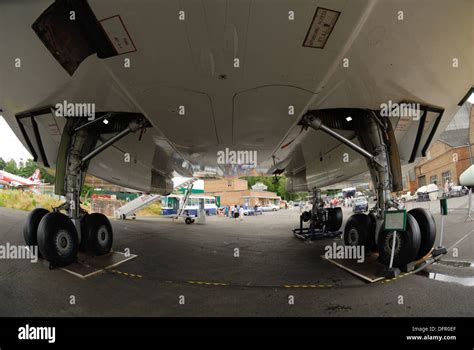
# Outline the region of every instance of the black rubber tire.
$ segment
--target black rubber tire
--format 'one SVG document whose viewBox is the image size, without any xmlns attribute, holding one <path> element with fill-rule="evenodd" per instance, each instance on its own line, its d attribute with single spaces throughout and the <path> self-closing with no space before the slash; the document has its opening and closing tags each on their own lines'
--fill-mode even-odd
<svg viewBox="0 0 474 350">
<path fill-rule="evenodd" d="M 85 239 L 86 248 L 87 252 L 89 252 L 95 255 L 103 255 L 109 253 L 112 247 L 113 241 L 113 232 L 112 227 L 109 220 L 105 215 L 98 213 L 93 213 L 86 216 L 84 220 L 83 228 L 83 240 Z"/>
<path fill-rule="evenodd" d="M 371 230 L 372 225 L 369 216 L 361 213 L 358 213 L 351 216 L 347 221 L 344 228 L 344 244 L 350 246 L 357 245 L 364 246 L 365 252 L 366 255 L 370 253 L 372 249 L 374 240 L 374 231 Z"/>
<path fill-rule="evenodd" d="M 421 237 L 420 249 L 416 257 L 416 261 L 417 260 L 422 258 L 429 253 L 434 245 L 436 238 L 436 225 L 435 221 L 431 212 L 424 208 L 415 208 L 407 212 L 414 217 L 418 224 L 420 229 Z"/>
<path fill-rule="evenodd" d="M 24 238 L 26 245 L 31 246 L 38 246 L 37 233 L 39 224 L 43 217 L 49 213 L 48 209 L 41 208 L 37 208 L 32 210 L 27 217 L 26 221 L 23 228 L 23 232 Z M 43 257 L 38 248 L 38 257 L 41 258 Z"/>
<path fill-rule="evenodd" d="M 186 217 L 185 219 L 185 223 L 188 224 L 188 225 L 193 223 L 193 221 L 191 217 Z"/>
<path fill-rule="evenodd" d="M 312 215 L 310 211 L 306 211 L 301 214 L 301 215 L 303 222 L 307 222 L 311 219 Z"/>
<path fill-rule="evenodd" d="M 79 247 L 78 236 L 76 229 L 72 221 L 64 214 L 57 212 L 51 212 L 43 217 L 38 227 L 38 244 L 39 250 L 44 258 L 49 261 L 52 266 L 59 267 L 68 265 L 75 261 Z"/>
<path fill-rule="evenodd" d="M 376 237 L 376 225 L 377 219 L 376 221 L 376 216 L 374 213 L 370 212 L 370 213 L 366 215 L 369 217 L 370 221 L 370 236 L 371 242 L 370 240 L 371 248 L 371 252 L 378 252 L 378 245 L 377 245 L 375 237 Z"/>
<path fill-rule="evenodd" d="M 81 222 L 81 235 L 79 243 L 79 251 L 85 252 L 87 249 L 87 245 L 86 247 L 87 241 L 86 243 L 87 239 L 85 232 L 86 232 L 85 225 L 85 219 L 90 215 L 87 213 L 82 217 Z"/>
<path fill-rule="evenodd" d="M 402 267 L 415 260 L 420 249 L 421 235 L 419 226 L 415 218 L 411 214 L 407 214 L 406 222 L 407 226 L 407 232 L 397 232 L 397 236 L 396 251 L 394 256 L 393 267 Z M 378 240 L 379 254 L 379 261 L 387 266 L 390 264 L 392 241 L 393 238 L 392 231 L 382 231 L 379 236 Z"/>
<path fill-rule="evenodd" d="M 328 213 L 328 221 L 325 226 L 325 229 L 330 232 L 337 232 L 340 228 L 342 225 L 343 219 L 343 215 L 342 210 L 339 206 L 334 208 L 329 208 L 327 209 Z"/>
</svg>

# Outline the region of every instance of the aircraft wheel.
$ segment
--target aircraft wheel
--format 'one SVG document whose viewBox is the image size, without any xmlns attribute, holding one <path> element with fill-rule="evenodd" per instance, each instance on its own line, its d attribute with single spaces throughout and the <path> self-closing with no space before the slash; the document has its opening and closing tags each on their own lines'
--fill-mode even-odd
<svg viewBox="0 0 474 350">
<path fill-rule="evenodd" d="M 330 231 L 331 232 L 335 232 L 339 230 L 342 224 L 343 220 L 343 215 L 342 210 L 339 206 L 335 208 L 329 208 L 327 209 L 328 213 L 328 221 L 325 226 L 326 230 Z"/>
<path fill-rule="evenodd" d="M 36 208 L 30 212 L 26 220 L 25 224 L 23 228 L 23 232 L 24 238 L 26 245 L 31 246 L 38 246 L 37 233 L 39 224 L 43 217 L 49 213 L 48 209 L 40 208 Z M 38 254 L 39 258 L 43 258 L 41 254 L 38 249 Z"/>
<path fill-rule="evenodd" d="M 188 225 L 193 223 L 194 222 L 191 217 L 186 217 L 185 221 L 186 225 L 187 223 Z"/>
<path fill-rule="evenodd" d="M 370 253 L 373 246 L 375 231 L 376 230 L 372 230 L 372 225 L 371 220 L 368 215 L 359 213 L 351 216 L 346 223 L 344 230 L 344 244 L 351 246 L 364 246 L 366 254 Z"/>
<path fill-rule="evenodd" d="M 420 259 L 430 252 L 435 242 L 436 236 L 436 224 L 431 212 L 424 208 L 415 208 L 407 212 L 414 217 L 418 224 L 420 229 L 421 238 L 420 249 L 416 257 L 416 260 Z"/>
<path fill-rule="evenodd" d="M 78 236 L 76 229 L 72 221 L 64 214 L 57 212 L 50 212 L 42 218 L 38 227 L 38 246 L 42 256 L 54 266 L 65 266 L 70 264 L 75 261 L 79 247 Z"/>
<path fill-rule="evenodd" d="M 393 263 L 393 267 L 400 267 L 406 265 L 415 260 L 420 249 L 421 236 L 420 232 L 420 228 L 414 216 L 408 213 L 406 218 L 407 230 L 406 232 L 396 232 L 396 241 L 394 258 Z M 390 263 L 393 239 L 393 231 L 382 231 L 379 236 L 378 240 L 379 254 L 379 260 L 388 267 Z"/>
<path fill-rule="evenodd" d="M 86 231 L 85 226 L 85 222 L 86 218 L 90 215 L 87 213 L 81 218 L 81 235 L 79 245 L 79 250 L 84 252 L 85 251 L 87 250 L 87 245 L 86 247 L 87 242 L 86 241 L 86 237 L 85 233 Z"/>
<path fill-rule="evenodd" d="M 310 211 L 306 211 L 301 214 L 302 219 L 304 222 L 308 222 L 311 219 L 312 215 Z"/>
<path fill-rule="evenodd" d="M 84 227 L 83 238 L 86 244 L 87 250 L 88 251 L 96 255 L 103 255 L 108 253 L 111 249 L 113 242 L 113 232 L 112 227 L 109 220 L 105 215 L 98 213 L 94 213 L 86 216 L 83 227 Z"/>
<path fill-rule="evenodd" d="M 371 251 L 374 252 L 378 252 L 378 247 L 375 240 L 376 232 L 376 224 L 377 222 L 376 215 L 372 212 L 367 215 L 368 216 L 370 220 L 370 224 L 371 240 Z"/>
</svg>

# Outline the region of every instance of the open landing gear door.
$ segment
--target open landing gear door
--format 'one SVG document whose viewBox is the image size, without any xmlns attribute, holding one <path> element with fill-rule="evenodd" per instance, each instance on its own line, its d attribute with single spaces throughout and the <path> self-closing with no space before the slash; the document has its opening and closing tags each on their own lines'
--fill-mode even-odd
<svg viewBox="0 0 474 350">
<path fill-rule="evenodd" d="M 99 58 L 106 58 L 114 56 L 118 54 L 86 0 L 56 0 L 52 5 L 48 7 L 34 23 L 32 27 L 43 43 L 55 58 L 70 75 L 74 73 L 82 61 L 89 56 L 96 53 Z"/>
</svg>

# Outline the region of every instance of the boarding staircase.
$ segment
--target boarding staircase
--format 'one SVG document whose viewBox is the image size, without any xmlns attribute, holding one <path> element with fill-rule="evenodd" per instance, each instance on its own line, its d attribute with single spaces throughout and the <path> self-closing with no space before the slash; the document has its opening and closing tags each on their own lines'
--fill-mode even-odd
<svg viewBox="0 0 474 350">
<path fill-rule="evenodd" d="M 115 217 L 125 220 L 129 216 L 133 216 L 138 211 L 150 205 L 161 198 L 161 196 L 156 194 L 144 194 L 127 203 L 121 207 L 115 210 Z M 192 190 L 193 184 L 198 178 L 193 177 L 177 185 L 174 187 L 174 191 L 180 188 L 186 187 L 186 191 L 184 200 L 183 205 L 179 208 L 178 212 L 178 216 L 182 215 L 183 212 Z"/>
<path fill-rule="evenodd" d="M 178 207 L 177 215 L 173 218 L 177 218 L 182 217 L 185 210 L 185 208 L 189 199 L 191 195 L 194 184 L 194 182 L 198 180 L 197 178 L 193 177 L 176 187 L 178 188 L 182 188 L 186 187 L 185 194 L 185 195 L 181 204 L 179 208 Z"/>
<path fill-rule="evenodd" d="M 133 216 L 138 211 L 150 205 L 161 198 L 161 195 L 151 194 L 144 194 L 127 203 L 120 208 L 116 209 L 115 214 L 116 218 L 121 218 L 119 219 L 125 220 L 129 216 Z"/>
</svg>

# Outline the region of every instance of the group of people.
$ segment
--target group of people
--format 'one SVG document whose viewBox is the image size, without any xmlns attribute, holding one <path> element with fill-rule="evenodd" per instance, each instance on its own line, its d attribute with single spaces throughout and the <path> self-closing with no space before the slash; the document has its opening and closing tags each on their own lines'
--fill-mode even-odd
<svg viewBox="0 0 474 350">
<path fill-rule="evenodd" d="M 238 219 L 242 221 L 244 216 L 244 210 L 245 210 L 247 206 L 239 205 L 228 205 L 224 207 L 224 208 L 221 215 L 223 215 L 226 217 L 233 218 L 236 220 Z M 259 205 L 255 205 L 254 208 L 255 212 L 257 212 L 258 206 Z"/>
<path fill-rule="evenodd" d="M 344 207 L 350 207 L 348 208 L 352 207 L 353 199 L 353 197 L 351 196 L 347 196 L 349 197 L 345 197 L 343 203 Z"/>
<path fill-rule="evenodd" d="M 452 181 L 450 183 L 447 179 L 444 185 L 444 195 L 447 196 L 448 196 L 449 192 L 452 190 L 455 185 Z"/>
<path fill-rule="evenodd" d="M 346 207 L 352 205 L 352 198 L 350 197 L 350 201 L 348 201 L 349 198 L 346 198 L 343 200 L 336 197 L 332 198 L 330 196 L 326 196 L 324 199 L 324 207 L 329 208 L 337 207 L 338 206 L 342 204 L 343 205 Z"/>
<path fill-rule="evenodd" d="M 243 206 L 235 205 L 233 206 L 226 206 L 225 210 L 227 218 L 228 217 L 230 217 L 235 219 L 236 220 L 238 219 L 243 220 L 244 214 L 244 208 Z"/>
</svg>

